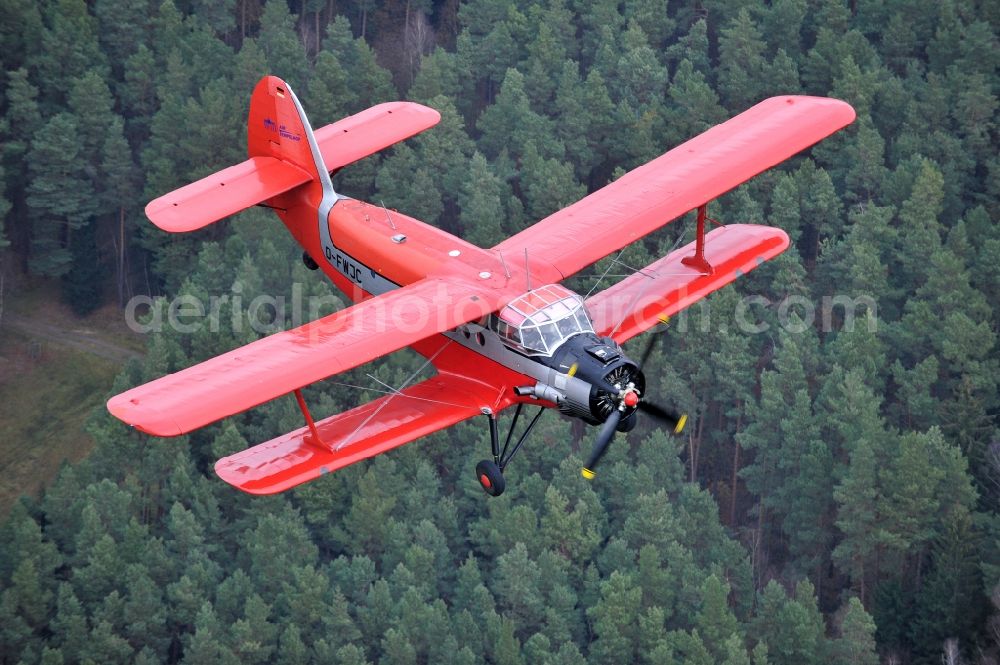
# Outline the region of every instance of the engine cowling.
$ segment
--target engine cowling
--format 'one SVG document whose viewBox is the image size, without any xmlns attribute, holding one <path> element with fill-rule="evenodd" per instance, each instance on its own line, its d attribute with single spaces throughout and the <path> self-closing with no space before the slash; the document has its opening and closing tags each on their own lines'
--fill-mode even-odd
<svg viewBox="0 0 1000 665">
<path fill-rule="evenodd" d="M 617 406 L 621 392 L 631 389 L 641 395 L 645 389 L 645 378 L 636 363 L 626 356 L 619 345 L 609 338 L 600 338 L 594 333 L 584 333 L 567 339 L 545 363 L 562 372 L 567 372 L 575 366 L 573 377 L 591 386 L 589 390 L 567 390 L 564 399 L 557 404 L 562 412 L 582 419 L 592 424 L 604 423 Z M 621 418 L 624 422 L 635 410 L 636 406 L 627 406 Z"/>
</svg>

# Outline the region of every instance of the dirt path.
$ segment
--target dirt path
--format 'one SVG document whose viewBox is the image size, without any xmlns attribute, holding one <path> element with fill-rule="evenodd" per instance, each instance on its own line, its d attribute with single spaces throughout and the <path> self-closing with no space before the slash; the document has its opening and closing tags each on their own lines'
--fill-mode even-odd
<svg viewBox="0 0 1000 665">
<path fill-rule="evenodd" d="M 68 328 L 56 325 L 46 319 L 28 317 L 10 312 L 4 312 L 2 324 L 30 337 L 56 343 L 122 364 L 131 358 L 138 358 L 142 355 L 134 350 L 103 339 L 94 331 L 83 328 Z"/>
</svg>

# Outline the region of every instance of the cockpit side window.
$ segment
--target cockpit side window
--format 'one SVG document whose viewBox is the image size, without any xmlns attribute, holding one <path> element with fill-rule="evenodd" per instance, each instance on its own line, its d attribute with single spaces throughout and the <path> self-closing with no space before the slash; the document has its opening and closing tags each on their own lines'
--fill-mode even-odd
<svg viewBox="0 0 1000 665">
<path fill-rule="evenodd" d="M 556 322 L 559 332 L 563 338 L 567 338 L 572 335 L 581 332 L 579 325 L 579 323 L 574 315 L 572 313 Z"/>
<path fill-rule="evenodd" d="M 521 344 L 527 349 L 535 350 L 544 352 L 545 348 L 541 334 L 537 328 L 525 328 L 521 330 L 522 336 Z"/>
<path fill-rule="evenodd" d="M 539 327 L 547 352 L 551 353 L 555 350 L 562 340 L 562 336 L 554 323 L 548 323 Z"/>
</svg>

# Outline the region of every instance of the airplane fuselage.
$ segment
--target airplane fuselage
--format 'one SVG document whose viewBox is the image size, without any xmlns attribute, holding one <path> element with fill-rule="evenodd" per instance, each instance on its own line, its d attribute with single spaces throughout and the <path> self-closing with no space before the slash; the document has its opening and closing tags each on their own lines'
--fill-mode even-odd
<svg viewBox="0 0 1000 665">
<path fill-rule="evenodd" d="M 301 246 L 338 289 L 353 302 L 365 300 L 428 277 L 475 274 L 485 283 L 503 287 L 514 280 L 523 281 L 527 292 L 530 280 L 524 269 L 523 257 L 503 257 L 397 211 L 327 192 L 323 194 L 318 186 L 287 194 L 273 206 Z M 517 402 L 541 402 L 558 406 L 565 413 L 597 424 L 607 415 L 594 388 L 612 371 L 633 375 L 638 372 L 618 369 L 636 366 L 613 340 L 592 335 L 569 338 L 565 344 L 575 352 L 561 351 L 550 355 L 526 354 L 509 347 L 484 320 L 466 324 L 411 347 L 426 358 L 435 357 L 436 364 L 466 369 L 479 368 L 474 374 L 491 374 L 481 366 L 485 359 L 517 374 L 498 406 L 498 410 Z M 531 282 L 553 277 L 553 270 L 542 261 L 531 260 Z M 585 348 L 606 346 L 609 363 L 600 362 Z M 450 341 L 447 361 L 441 364 L 442 337 Z M 328 208 L 325 222 L 320 216 L 323 209 Z"/>
</svg>

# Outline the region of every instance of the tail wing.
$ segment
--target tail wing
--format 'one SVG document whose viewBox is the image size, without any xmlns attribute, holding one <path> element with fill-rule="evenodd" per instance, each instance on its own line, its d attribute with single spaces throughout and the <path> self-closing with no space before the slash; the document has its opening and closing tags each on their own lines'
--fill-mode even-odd
<svg viewBox="0 0 1000 665">
<path fill-rule="evenodd" d="M 313 180 L 309 172 L 291 164 L 272 157 L 254 157 L 242 163 L 229 167 L 160 197 L 150 202 L 145 209 L 146 215 L 156 226 L 165 231 L 176 233 L 193 231 L 199 229 Z"/>
<path fill-rule="evenodd" d="M 315 135 L 327 168 L 332 172 L 415 135 L 437 124 L 440 120 L 439 112 L 429 107 L 414 103 L 397 101 L 380 104 L 316 130 Z"/>
<path fill-rule="evenodd" d="M 248 122 L 248 160 L 218 172 L 151 201 L 146 208 L 146 214 L 155 225 L 168 232 L 186 232 L 196 230 L 297 187 L 329 177 L 308 121 L 294 93 L 288 85 L 278 77 L 266 76 L 259 81 L 252 94 Z"/>
<path fill-rule="evenodd" d="M 250 159 L 159 197 L 147 205 L 146 214 L 155 225 L 168 232 L 194 231 L 307 183 L 328 181 L 329 173 L 435 125 L 441 119 L 437 111 L 415 103 L 397 102 L 382 104 L 324 127 L 314 134 L 307 118 L 292 89 L 278 77 L 266 76 L 257 84 L 252 95 L 248 123 L 248 150 Z"/>
</svg>

